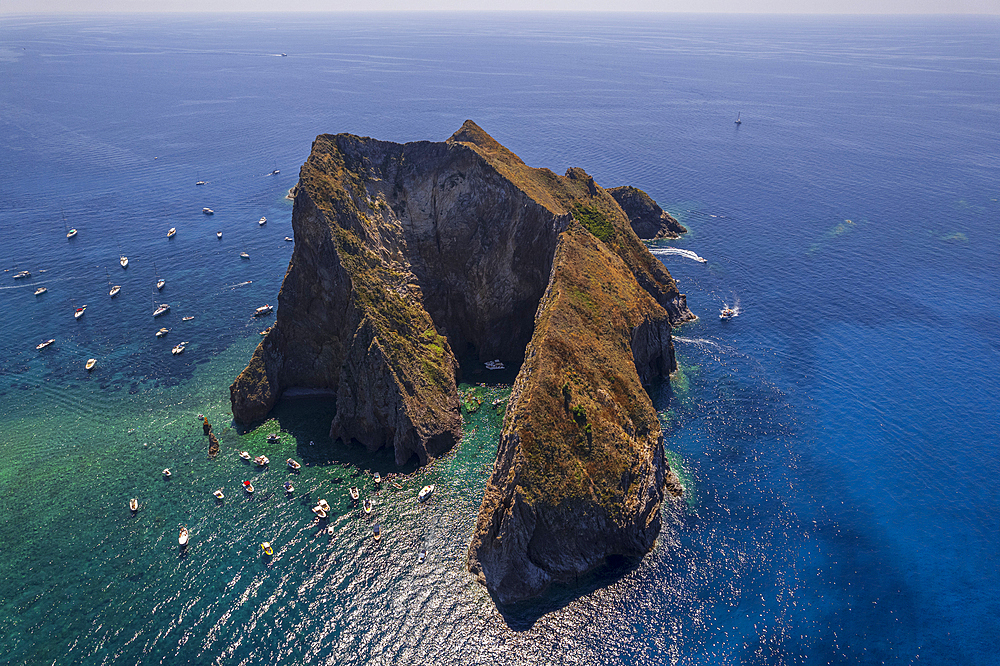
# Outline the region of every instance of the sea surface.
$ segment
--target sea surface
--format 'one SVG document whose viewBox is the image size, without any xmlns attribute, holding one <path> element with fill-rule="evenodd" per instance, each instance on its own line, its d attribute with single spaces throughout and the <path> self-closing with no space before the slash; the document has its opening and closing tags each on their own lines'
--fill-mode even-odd
<svg viewBox="0 0 1000 666">
<path fill-rule="evenodd" d="M 997 664 L 1000 606 L 1000 20 L 993 18 L 823 18 L 440 13 L 308 16 L 2 17 L 0 34 L 0 476 L 0 664 Z M 680 370 L 654 393 L 671 459 L 685 481 L 685 499 L 664 511 L 664 528 L 654 550 L 632 569 L 602 571 L 533 605 L 501 610 L 464 569 L 467 545 L 495 454 L 510 375 L 468 375 L 487 406 L 465 416 L 465 438 L 451 453 L 420 470 L 327 438 L 333 405 L 316 399 L 282 403 L 261 426 L 245 433 L 231 422 L 228 388 L 272 319 L 253 319 L 254 307 L 275 302 L 293 248 L 288 193 L 317 133 L 347 132 L 391 141 L 444 140 L 469 117 L 534 167 L 584 167 L 603 187 L 631 184 L 646 191 L 691 230 L 681 240 L 652 243 L 700 318 L 674 332 Z M 221 439 L 221 453 L 210 459 L 198 415 L 206 415 Z M 367 520 L 346 493 L 353 484 L 375 503 Z M 269 470 L 239 460 L 243 449 L 271 457 Z M 322 497 L 333 507 L 322 525 L 309 509 Z M 414 495 L 430 482 L 438 492 L 423 506 Z M 188 526 L 192 544 L 181 552 L 176 535 Z M 170 314 L 153 319 L 153 304 L 170 303 Z M 717 316 L 726 304 L 740 311 L 730 322 Z M 297 475 L 286 470 L 288 456 L 305 464 Z M 376 489 L 372 472 L 390 476 Z"/>
</svg>

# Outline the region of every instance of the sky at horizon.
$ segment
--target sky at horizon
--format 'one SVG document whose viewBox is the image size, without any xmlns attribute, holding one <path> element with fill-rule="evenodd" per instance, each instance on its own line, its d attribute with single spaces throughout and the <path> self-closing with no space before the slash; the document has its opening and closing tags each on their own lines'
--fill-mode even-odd
<svg viewBox="0 0 1000 666">
<path fill-rule="evenodd" d="M 995 0 L 831 0 L 821 3 L 810 0 L 624 0 L 611 4 L 597 0 L 373 0 L 364 7 L 365 12 L 392 11 L 562 11 L 585 12 L 636 12 L 734 14 L 811 14 L 912 15 L 935 14 L 1000 15 L 1000 3 Z M 346 0 L 289 0 L 277 3 L 272 0 L 0 0 L 0 15 L 26 14 L 117 13 L 195 13 L 218 12 L 236 13 L 359 12 L 357 3 Z"/>
</svg>

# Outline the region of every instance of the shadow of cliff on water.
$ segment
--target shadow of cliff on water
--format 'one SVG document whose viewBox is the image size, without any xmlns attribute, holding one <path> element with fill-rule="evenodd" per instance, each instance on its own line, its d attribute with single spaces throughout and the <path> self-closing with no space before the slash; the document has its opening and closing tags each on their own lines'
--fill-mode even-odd
<svg viewBox="0 0 1000 666">
<path fill-rule="evenodd" d="M 573 583 L 551 584 L 541 596 L 531 600 L 509 604 L 500 604 L 494 595 L 494 601 L 506 625 L 513 631 L 521 632 L 530 630 L 539 618 L 568 606 L 578 599 L 594 592 L 599 589 L 612 585 L 637 568 L 641 562 L 641 558 L 628 558 L 620 556 L 609 556 L 604 563 L 586 574 L 581 575 Z"/>
<path fill-rule="evenodd" d="M 241 435 L 253 434 L 263 442 L 269 434 L 280 434 L 283 440 L 291 441 L 293 437 L 296 444 L 293 456 L 305 466 L 331 466 L 338 465 L 354 470 L 352 477 L 364 469 L 370 472 L 376 471 L 385 476 L 392 474 L 410 474 L 418 468 L 416 455 L 402 466 L 396 466 L 392 447 L 385 447 L 373 453 L 357 442 L 346 443 L 339 439 L 333 441 L 329 435 L 330 425 L 336 412 L 336 403 L 333 398 L 304 397 L 292 399 L 281 399 L 263 421 L 248 425 L 234 425 Z"/>
</svg>

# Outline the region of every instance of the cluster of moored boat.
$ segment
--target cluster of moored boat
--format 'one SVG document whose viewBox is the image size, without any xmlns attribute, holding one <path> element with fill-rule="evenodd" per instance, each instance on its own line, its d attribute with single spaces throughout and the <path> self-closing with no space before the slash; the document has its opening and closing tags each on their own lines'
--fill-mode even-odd
<svg viewBox="0 0 1000 666">
<path fill-rule="evenodd" d="M 320 524 L 329 517 L 333 507 L 322 497 L 311 510 Z M 250 452 L 245 450 L 237 453 L 243 461 L 251 461 L 261 467 L 267 467 L 270 462 L 266 455 L 251 456 Z M 419 492 L 416 499 L 421 503 L 426 502 L 435 491 L 435 485 L 425 485 Z M 369 518 L 374 510 L 374 503 L 371 497 L 365 497 L 362 504 L 363 517 Z M 190 532 L 186 526 L 181 528 L 178 539 L 181 548 L 187 547 L 191 537 Z M 361 491 L 356 485 L 348 489 L 349 496 L 355 506 L 361 498 Z M 287 458 L 286 463 L 291 472 L 300 472 L 302 464 L 292 458 Z M 248 495 L 253 495 L 257 491 L 250 480 L 242 480 L 243 491 Z M 373 524 L 372 535 L 375 541 L 380 541 L 382 537 L 382 529 L 380 524 Z M 270 542 L 261 542 L 261 550 L 268 557 L 273 556 L 273 548 Z M 139 510 L 139 498 L 130 498 L 129 508 L 133 515 Z M 212 492 L 213 497 L 220 503 L 225 499 L 224 488 L 220 488 Z M 289 479 L 282 484 L 283 489 L 288 496 L 294 494 L 294 487 Z M 379 472 L 374 472 L 372 478 L 377 488 L 381 486 L 382 478 Z M 268 443 L 279 443 L 280 436 L 272 433 L 268 438 Z M 334 525 L 329 525 L 324 529 L 331 538 L 335 535 Z M 421 549 L 417 562 L 422 564 L 426 556 L 426 549 Z M 172 476 L 171 470 L 167 468 L 162 471 L 162 475 L 168 479 Z M 394 487 L 401 490 L 403 486 L 393 482 Z M 205 417 L 198 415 L 204 421 Z"/>
<path fill-rule="evenodd" d="M 499 358 L 492 361 L 488 361 L 484 363 L 485 367 L 490 370 L 502 370 L 506 368 Z"/>
</svg>

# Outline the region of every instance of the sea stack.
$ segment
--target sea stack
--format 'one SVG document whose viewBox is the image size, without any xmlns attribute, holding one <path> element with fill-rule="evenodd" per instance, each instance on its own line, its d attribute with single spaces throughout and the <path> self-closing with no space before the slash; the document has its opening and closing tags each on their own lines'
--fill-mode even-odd
<svg viewBox="0 0 1000 666">
<path fill-rule="evenodd" d="M 399 464 L 416 455 L 422 464 L 453 447 L 461 435 L 457 380 L 463 364 L 497 359 L 519 370 L 506 414 L 497 461 L 482 503 L 468 558 L 469 568 L 502 604 L 539 595 L 550 582 L 569 580 L 614 556 L 639 557 L 651 548 L 660 528 L 659 509 L 666 494 L 679 494 L 680 487 L 665 458 L 659 419 L 642 384 L 668 376 L 675 368 L 670 326 L 693 318 L 668 271 L 641 244 L 619 202 L 581 169 L 571 167 L 564 176 L 529 167 L 470 120 L 447 141 L 398 144 L 344 134 L 319 136 L 299 174 L 292 219 L 295 247 L 279 296 L 278 318 L 230 389 L 234 418 L 245 423 L 263 419 L 286 389 L 335 392 L 337 403 L 330 435 L 375 450 L 390 445 Z"/>
</svg>

